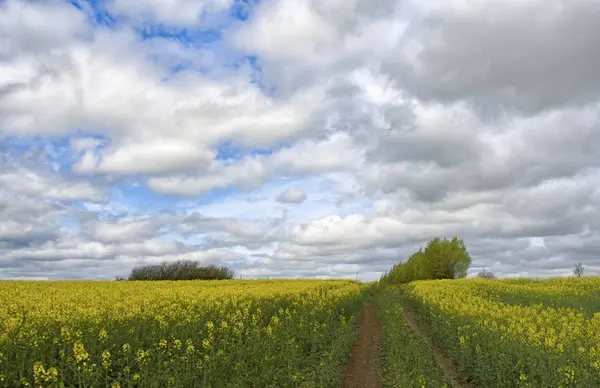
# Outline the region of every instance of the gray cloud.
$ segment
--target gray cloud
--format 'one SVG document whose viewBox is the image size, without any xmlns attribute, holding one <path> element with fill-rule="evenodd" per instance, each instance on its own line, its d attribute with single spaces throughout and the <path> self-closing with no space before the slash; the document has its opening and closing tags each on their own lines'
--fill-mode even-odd
<svg viewBox="0 0 600 388">
<path fill-rule="evenodd" d="M 568 178 L 600 166 L 598 156 L 600 152 L 600 107 L 596 105 L 586 108 L 574 108 L 541 115 L 531 119 L 512 119 L 505 123 L 492 126 L 481 124 L 469 128 L 470 117 L 462 119 L 463 127 L 455 131 L 442 114 L 435 123 L 441 131 L 448 130 L 448 134 L 431 131 L 427 127 L 416 129 L 417 135 L 397 134 L 398 141 L 404 144 L 396 154 L 388 150 L 396 144 L 385 136 L 372 152 L 387 156 L 384 162 L 375 159 L 365 174 L 367 184 L 375 186 L 388 193 L 400 189 L 408 188 L 417 198 L 429 201 L 438 201 L 451 192 L 471 192 L 535 186 L 551 179 Z M 419 136 L 425 148 L 420 150 L 415 143 L 409 152 L 401 153 L 402 147 L 409 147 L 411 139 Z M 445 136 L 452 137 L 451 133 L 457 135 L 444 146 Z M 458 108 L 454 117 L 460 117 L 462 108 Z M 438 152 L 438 145 L 445 151 Z"/>
<path fill-rule="evenodd" d="M 411 31 L 410 39 L 420 48 L 414 56 L 393 55 L 383 64 L 384 68 L 401 86 L 422 99 L 447 102 L 460 100 L 469 101 L 481 110 L 491 109 L 500 112 L 504 110 L 535 114 L 546 109 L 595 102 L 600 95 L 600 27 L 596 21 L 600 18 L 600 5 L 594 1 L 578 0 L 568 2 L 527 0 L 519 3 L 511 2 L 490 6 L 484 2 L 476 2 L 465 8 L 449 1 L 447 6 L 439 8 L 432 7 L 419 25 Z"/>
</svg>

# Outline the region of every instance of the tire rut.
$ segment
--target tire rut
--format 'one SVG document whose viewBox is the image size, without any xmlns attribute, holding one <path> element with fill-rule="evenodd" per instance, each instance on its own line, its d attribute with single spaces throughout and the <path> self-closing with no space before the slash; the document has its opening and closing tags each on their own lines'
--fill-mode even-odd
<svg viewBox="0 0 600 388">
<path fill-rule="evenodd" d="M 438 364 L 443 371 L 445 377 L 451 384 L 455 388 L 472 388 L 475 386 L 470 383 L 462 381 L 459 379 L 455 368 L 450 359 L 449 359 L 443 355 L 440 348 L 434 344 L 428 336 L 418 327 L 414 313 L 409 309 L 405 307 L 404 310 L 404 316 L 409 327 L 422 338 L 424 342 L 432 348 L 436 360 Z"/>
<path fill-rule="evenodd" d="M 340 388 L 378 388 L 382 387 L 382 382 L 378 367 L 378 363 L 380 351 L 379 344 L 379 335 L 381 328 L 378 318 L 376 307 L 371 301 L 365 307 L 360 316 L 360 324 L 357 333 L 357 338 L 352 350 L 347 366 L 343 373 Z"/>
</svg>

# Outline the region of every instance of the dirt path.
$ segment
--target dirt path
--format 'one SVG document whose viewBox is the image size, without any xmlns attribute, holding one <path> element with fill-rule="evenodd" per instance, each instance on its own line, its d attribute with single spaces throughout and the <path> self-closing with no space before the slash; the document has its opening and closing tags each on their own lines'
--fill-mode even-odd
<svg viewBox="0 0 600 388">
<path fill-rule="evenodd" d="M 341 381 L 341 388 L 379 388 L 382 386 L 377 363 L 379 356 L 379 334 L 381 330 L 381 326 L 378 320 L 376 306 L 372 303 L 368 303 L 365 308 L 360 317 L 360 325 L 357 334 L 357 338 Z"/>
<path fill-rule="evenodd" d="M 458 379 L 457 373 L 451 361 L 443 355 L 439 347 L 432 343 L 431 339 L 416 325 L 416 317 L 412 311 L 405 307 L 404 310 L 404 315 L 409 327 L 421 337 L 432 349 L 436 360 L 444 372 L 444 376 L 448 379 L 454 388 L 471 388 L 474 386 Z"/>
</svg>

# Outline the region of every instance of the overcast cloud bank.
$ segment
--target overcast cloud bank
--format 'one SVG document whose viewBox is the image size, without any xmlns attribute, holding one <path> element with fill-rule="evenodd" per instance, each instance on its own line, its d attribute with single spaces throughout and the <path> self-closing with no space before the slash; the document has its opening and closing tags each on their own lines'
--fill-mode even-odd
<svg viewBox="0 0 600 388">
<path fill-rule="evenodd" d="M 171 1 L 168 7 L 161 1 L 43 1 L 10 0 L 0 3 L 0 278 L 107 279 L 127 275 L 133 266 L 177 259 L 193 259 L 206 264 L 229 265 L 242 277 L 343 277 L 373 280 L 435 236 L 463 238 L 473 258 L 472 275 L 485 266 L 500 276 L 566 276 L 578 261 L 586 265 L 586 274 L 600 274 L 600 2 L 589 0 L 526 0 L 497 3 L 452 0 L 400 1 L 347 0 Z"/>
</svg>

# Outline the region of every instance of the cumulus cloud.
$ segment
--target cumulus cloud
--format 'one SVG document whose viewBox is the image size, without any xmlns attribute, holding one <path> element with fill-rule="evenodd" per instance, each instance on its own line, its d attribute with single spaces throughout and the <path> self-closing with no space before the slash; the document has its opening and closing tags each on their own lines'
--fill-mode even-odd
<svg viewBox="0 0 600 388">
<path fill-rule="evenodd" d="M 600 238 L 600 40 L 598 3 L 590 0 L 557 1 L 524 0 L 490 4 L 484 1 L 268 0 L 243 7 L 228 0 L 110 1 L 100 5 L 78 3 L 79 8 L 62 1 L 22 2 L 12 0 L 0 4 L 0 278 L 107 278 L 126 274 L 135 265 L 184 258 L 230 265 L 243 277 L 283 276 L 338 277 L 373 279 L 436 236 L 463 238 L 473 257 L 473 274 L 485 266 L 501 276 L 560 276 L 568 274 L 576 262 L 583 262 L 589 273 L 600 273 L 597 256 Z M 101 14 L 112 21 L 110 28 L 94 18 Z"/>
<path fill-rule="evenodd" d="M 151 238 L 156 235 L 158 224 L 152 219 L 121 219 L 115 222 L 95 221 L 84 223 L 84 230 L 91 234 L 91 238 L 100 242 L 108 243 L 113 242 L 120 242 L 124 243 L 128 242 L 143 241 Z"/>
<path fill-rule="evenodd" d="M 0 185 L 17 191 L 19 194 L 34 197 L 42 197 L 50 200 L 69 201 L 73 201 L 78 200 L 94 202 L 101 202 L 105 200 L 105 195 L 102 189 L 93 186 L 86 182 L 77 182 L 54 179 L 27 169 L 15 169 L 10 171 L 0 171 Z"/>
<path fill-rule="evenodd" d="M 85 36 L 89 29 L 85 22 L 85 15 L 66 3 L 55 0 L 35 3 L 16 0 L 7 0 L 0 5 L 0 51 L 0 55 L 6 57 L 46 52 L 53 49 L 59 49 L 69 44 L 72 40 L 74 35 L 80 35 Z"/>
<path fill-rule="evenodd" d="M 307 196 L 305 192 L 299 188 L 294 186 L 288 188 L 281 193 L 277 198 L 277 202 L 288 203 L 300 203 L 306 200 Z"/>
<path fill-rule="evenodd" d="M 205 170 L 200 173 L 192 174 L 181 174 L 148 178 L 148 185 L 153 189 L 160 192 L 172 194 L 189 195 L 203 194 L 213 189 L 222 189 L 234 186 L 248 190 L 257 188 L 264 184 L 269 178 L 301 176 L 319 173 L 353 170 L 363 157 L 363 152 L 356 147 L 352 139 L 345 134 L 335 134 L 328 138 L 317 140 L 300 140 L 292 146 L 283 148 L 274 153 L 232 161 L 218 161 L 213 163 Z"/>
</svg>

